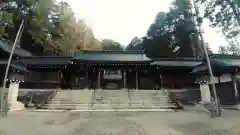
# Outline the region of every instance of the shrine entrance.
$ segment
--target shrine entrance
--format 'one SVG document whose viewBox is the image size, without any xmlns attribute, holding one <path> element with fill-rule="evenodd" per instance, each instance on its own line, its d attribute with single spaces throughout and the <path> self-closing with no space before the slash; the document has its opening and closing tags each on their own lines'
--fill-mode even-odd
<svg viewBox="0 0 240 135">
<path fill-rule="evenodd" d="M 121 89 L 122 85 L 121 84 L 122 82 L 121 81 L 123 80 L 123 76 L 121 72 L 121 70 L 115 69 L 106 69 L 104 70 L 103 71 L 103 78 L 104 84 L 103 88 L 106 89 L 112 90 Z"/>
</svg>

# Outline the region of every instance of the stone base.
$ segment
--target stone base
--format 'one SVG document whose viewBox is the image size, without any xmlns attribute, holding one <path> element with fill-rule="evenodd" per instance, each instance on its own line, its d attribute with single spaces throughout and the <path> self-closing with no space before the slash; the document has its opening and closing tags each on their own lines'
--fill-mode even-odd
<svg viewBox="0 0 240 135">
<path fill-rule="evenodd" d="M 196 104 L 194 108 L 198 111 L 200 111 L 209 112 L 210 110 L 210 104 L 201 102 L 197 103 L 199 104 Z"/>
<path fill-rule="evenodd" d="M 9 112 L 18 111 L 26 109 L 25 108 L 23 103 L 17 101 L 17 102 L 11 104 L 9 108 Z"/>
</svg>

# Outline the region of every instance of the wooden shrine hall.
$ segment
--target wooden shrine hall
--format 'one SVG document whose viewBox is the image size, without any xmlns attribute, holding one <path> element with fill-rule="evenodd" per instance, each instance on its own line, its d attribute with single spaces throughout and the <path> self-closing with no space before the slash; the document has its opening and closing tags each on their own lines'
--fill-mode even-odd
<svg viewBox="0 0 240 135">
<path fill-rule="evenodd" d="M 56 56 L 37 56 L 21 48 L 17 47 L 13 56 L 13 61 L 12 61 L 8 78 L 7 86 L 11 83 L 18 83 L 20 89 L 54 89 L 73 90 L 96 89 L 105 89 L 118 90 L 125 89 L 129 90 L 133 89 L 146 90 L 153 90 L 164 89 L 170 91 L 182 91 L 184 90 L 194 98 L 191 94 L 197 92 L 201 94 L 201 99 L 206 101 L 210 99 L 211 91 L 207 90 L 209 81 L 208 72 L 205 61 L 194 59 L 196 58 L 158 58 L 152 59 L 148 57 L 140 51 L 85 51 L 75 52 L 74 57 Z M 236 56 L 216 54 L 212 54 L 210 57 L 211 64 L 214 76 L 214 81 L 221 104 L 234 104 L 239 101 L 240 83 L 240 56 Z M 5 71 L 7 63 L 12 47 L 11 43 L 0 40 L 0 81 L 2 86 Z"/>
<path fill-rule="evenodd" d="M 23 56 L 17 55 L 12 62 L 8 82 L 18 82 L 20 89 L 52 89 L 75 90 L 93 89 L 128 90 L 134 89 L 145 90 L 153 90 L 164 89 L 178 91 L 185 89 L 190 93 L 194 91 L 204 95 L 205 89 L 208 84 L 209 80 L 207 76 L 207 69 L 205 61 L 197 60 L 193 58 L 166 58 L 150 59 L 140 51 L 82 51 L 75 53 L 74 57 L 52 56 Z M 221 101 L 228 104 L 234 104 L 239 98 L 238 94 L 240 91 L 240 79 L 239 75 L 240 67 L 240 56 L 219 55 L 215 54 L 210 56 L 212 66 L 215 78 L 216 87 Z M 1 80 L 3 80 L 4 75 L 4 71 L 7 62 L 5 58 L 0 62 Z"/>
<path fill-rule="evenodd" d="M 20 84 L 20 88 L 37 88 L 48 89 L 52 88 L 71 89 L 150 89 L 173 88 L 177 89 L 186 87 L 194 88 L 198 87 L 194 79 L 194 75 L 189 74 L 195 66 L 201 64 L 201 62 L 191 58 L 179 59 L 156 59 L 154 60 L 149 58 L 140 51 L 83 51 L 81 52 L 76 52 L 74 57 L 50 56 L 36 56 L 24 57 L 18 60 L 13 61 L 14 64 L 24 65 L 24 68 L 30 71 L 22 75 L 24 76 Z"/>
</svg>

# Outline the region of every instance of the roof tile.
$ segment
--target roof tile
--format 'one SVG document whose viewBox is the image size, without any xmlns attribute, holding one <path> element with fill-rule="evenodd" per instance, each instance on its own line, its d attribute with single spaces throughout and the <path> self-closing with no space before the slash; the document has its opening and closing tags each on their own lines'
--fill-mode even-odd
<svg viewBox="0 0 240 135">
<path fill-rule="evenodd" d="M 84 52 L 80 52 L 76 53 L 74 60 L 79 60 L 96 61 L 105 61 L 114 62 L 112 61 L 119 62 L 137 62 L 152 61 L 146 55 L 141 53 L 142 52 L 124 51 L 91 51 L 82 51 Z"/>
</svg>

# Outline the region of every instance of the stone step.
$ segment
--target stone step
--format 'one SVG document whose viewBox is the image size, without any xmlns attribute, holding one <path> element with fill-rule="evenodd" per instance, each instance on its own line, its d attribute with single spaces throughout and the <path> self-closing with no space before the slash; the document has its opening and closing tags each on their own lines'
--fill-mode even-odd
<svg viewBox="0 0 240 135">
<path fill-rule="evenodd" d="M 48 105 L 43 105 L 46 106 L 51 107 L 60 106 L 64 107 L 69 106 L 91 106 L 91 104 L 46 104 Z"/>
<path fill-rule="evenodd" d="M 61 95 L 91 95 L 94 93 L 92 92 L 74 92 L 71 91 L 67 92 L 59 92 L 56 94 Z"/>
<path fill-rule="evenodd" d="M 139 103 L 135 102 L 136 103 L 132 102 L 120 102 L 118 103 L 114 102 L 116 103 L 112 102 L 113 103 L 109 102 L 97 102 L 81 103 L 76 103 L 71 102 L 67 103 L 49 103 L 45 105 L 64 105 L 62 106 L 71 105 L 84 105 L 97 104 L 116 105 L 128 104 L 137 105 L 153 105 L 153 106 L 158 105 L 171 104 L 175 104 L 172 102 L 167 102 L 151 103 L 147 103 L 137 102 Z"/>
<path fill-rule="evenodd" d="M 124 99 L 126 100 L 114 99 L 115 100 L 111 99 L 104 99 L 100 100 L 96 99 L 95 100 L 87 99 L 76 99 L 78 100 L 74 99 L 70 99 L 72 100 L 50 100 L 53 102 L 64 102 L 62 103 L 67 102 L 83 102 L 88 101 L 86 102 L 90 101 L 105 102 L 115 102 L 113 101 L 119 102 L 134 101 L 144 101 L 142 100 L 132 100 Z M 161 101 L 169 101 L 167 100 L 159 100 L 156 102 Z M 148 100 L 143 100 L 146 101 L 150 101 Z M 155 102 L 154 100 L 153 102 Z"/>
<path fill-rule="evenodd" d="M 136 99 L 130 98 L 132 99 L 125 98 L 127 99 L 54 99 L 50 101 L 55 102 L 73 102 L 71 101 L 75 102 L 79 102 L 90 101 L 95 101 L 93 100 L 98 101 L 125 101 L 123 102 L 127 101 L 131 101 L 142 102 L 148 101 L 149 102 L 157 102 L 172 101 L 169 99 L 158 99 L 160 100 L 154 99 Z"/>
<path fill-rule="evenodd" d="M 92 110 L 121 109 L 150 109 L 171 108 L 177 108 L 177 106 L 169 99 L 168 95 L 161 91 L 150 90 L 149 92 L 148 90 L 142 91 L 129 91 L 131 92 L 123 91 L 106 90 L 92 91 L 87 91 L 83 90 L 85 91 L 62 91 L 58 92 L 56 96 L 47 104 L 41 107 L 43 108 L 52 109 L 74 110 L 89 110 L 94 109 Z"/>
<path fill-rule="evenodd" d="M 53 100 L 55 101 L 49 101 L 49 103 L 80 103 L 93 102 L 93 100 L 83 100 L 77 101 L 79 100 L 73 101 L 74 100 L 68 101 L 57 101 Z"/>
<path fill-rule="evenodd" d="M 162 106 L 130 106 L 126 105 L 118 106 L 110 106 L 104 105 L 106 106 L 102 105 L 98 105 L 94 106 L 44 106 L 40 108 L 51 108 L 60 109 L 58 108 L 67 109 L 71 109 L 69 108 L 76 109 L 94 109 L 99 108 L 97 109 L 101 108 L 104 109 L 117 108 L 128 109 L 133 108 L 137 109 L 138 108 L 177 108 L 177 106 L 164 105 Z"/>
<path fill-rule="evenodd" d="M 145 107 L 154 107 L 169 106 L 174 106 L 176 105 L 168 104 L 164 104 L 154 105 L 150 105 L 134 104 L 64 104 L 66 105 L 62 104 L 53 104 L 49 105 L 44 105 L 44 107 L 94 107 L 101 106 L 110 107 L 108 106 L 113 107 L 118 107 L 125 106 L 129 106 L 140 107 L 138 106 Z"/>
<path fill-rule="evenodd" d="M 149 103 L 153 104 L 158 103 L 172 103 L 174 101 L 166 101 L 168 100 L 164 101 L 157 101 L 159 102 L 155 101 L 157 102 L 149 101 L 134 101 L 132 100 L 127 102 L 136 103 Z"/>
<path fill-rule="evenodd" d="M 168 97 L 168 95 L 158 94 L 148 94 L 140 93 L 142 94 L 138 93 L 140 94 L 129 94 L 127 95 L 138 96 L 149 96 L 154 97 L 158 96 L 163 97 Z"/>
<path fill-rule="evenodd" d="M 160 104 L 172 104 L 174 102 L 162 102 L 156 103 L 142 102 L 130 102 L 128 103 L 135 104 L 151 104 L 155 105 Z"/>
<path fill-rule="evenodd" d="M 136 106 L 134 107 L 142 106 L 149 107 L 147 106 L 154 107 L 169 106 L 176 106 L 171 104 L 165 104 L 153 105 L 149 105 L 133 104 L 91 104 L 93 105 L 89 104 L 83 104 L 85 105 L 81 104 L 83 105 L 79 104 L 70 104 L 62 105 L 58 104 L 54 105 L 53 104 L 49 105 L 43 105 L 46 107 L 90 107 L 103 106 L 107 107 L 109 106 L 114 107 L 112 106 L 116 107 L 120 106 L 118 107 L 125 106 Z"/>
<path fill-rule="evenodd" d="M 96 109 L 100 110 L 113 109 L 176 109 L 179 107 L 173 106 L 135 106 L 137 107 L 133 106 L 127 106 L 129 107 L 124 106 L 112 107 L 101 106 L 97 106 L 95 107 L 41 107 L 44 109 L 54 109 L 59 110 L 57 109 L 64 110 L 98 110 Z"/>
<path fill-rule="evenodd" d="M 68 103 L 80 103 L 93 102 L 92 100 L 84 100 L 82 101 L 51 101 L 48 103 L 59 103 L 63 104 Z"/>
<path fill-rule="evenodd" d="M 167 95 L 169 94 L 158 92 L 154 92 L 150 93 L 149 91 L 149 93 L 145 92 L 130 92 L 125 94 L 132 94 L 145 95 Z"/>
<path fill-rule="evenodd" d="M 52 99 L 55 100 L 82 100 L 80 99 L 86 100 L 90 99 L 90 100 L 94 98 L 88 97 L 84 97 L 86 98 L 82 97 L 77 98 L 79 97 L 75 98 L 77 97 L 69 97 L 65 98 L 67 97 L 62 98 L 56 97 Z"/>
<path fill-rule="evenodd" d="M 168 94 L 162 93 L 127 93 L 125 94 L 134 95 L 150 95 L 154 96 L 157 95 L 168 96 Z"/>
<path fill-rule="evenodd" d="M 71 94 L 67 93 L 57 93 L 57 96 L 82 96 L 86 95 L 90 96 L 94 94 L 92 93 L 69 93 Z"/>
<path fill-rule="evenodd" d="M 97 96 L 94 98 L 91 99 L 106 99 L 104 100 L 109 99 L 117 100 L 120 99 L 120 100 L 129 99 L 126 95 L 126 97 L 103 97 Z"/>
<path fill-rule="evenodd" d="M 40 108 L 45 109 L 80 109 L 78 110 L 83 109 L 89 109 L 93 107 L 90 106 L 44 106 Z"/>
<path fill-rule="evenodd" d="M 57 95 L 70 95 L 75 96 L 88 95 L 93 95 L 93 93 L 57 93 Z"/>
<path fill-rule="evenodd" d="M 148 98 L 170 98 L 167 96 L 151 96 L 149 95 L 150 96 L 143 95 L 145 96 L 134 95 L 130 95 L 130 97 L 135 97 Z"/>
<path fill-rule="evenodd" d="M 153 105 L 149 105 L 143 104 L 145 105 L 141 104 L 129 104 L 129 106 L 136 106 L 134 107 L 142 106 L 140 107 L 145 106 L 175 106 L 177 105 L 169 104 L 163 104 Z"/>
<path fill-rule="evenodd" d="M 59 102 L 63 103 L 68 102 L 87 102 L 91 101 L 102 102 L 119 102 L 134 101 L 139 101 L 137 100 L 132 100 L 126 99 L 122 100 L 118 99 L 100 99 L 102 100 L 94 99 L 96 100 L 90 99 L 77 99 L 63 100 L 58 100 L 54 99 L 56 100 L 51 100 L 51 102 Z M 161 101 L 168 101 L 166 100 L 158 100 Z"/>
<path fill-rule="evenodd" d="M 169 99 L 171 98 L 165 97 L 160 97 L 156 98 L 142 97 L 130 97 L 130 99 L 136 99 L 147 100 L 151 99 L 152 100 L 164 100 Z"/>
<path fill-rule="evenodd" d="M 73 93 L 69 94 L 65 93 L 59 93 L 55 96 L 90 96 L 94 94 L 90 93 L 88 94 L 84 93 Z"/>
<path fill-rule="evenodd" d="M 128 93 L 135 93 L 142 94 L 140 93 L 147 94 L 168 94 L 160 91 L 155 91 L 149 92 L 143 91 L 135 92 L 133 91 Z"/>
<path fill-rule="evenodd" d="M 95 96 L 106 96 L 104 97 L 112 96 L 110 97 L 115 96 L 126 96 L 131 95 L 136 96 L 134 95 L 141 96 L 169 96 L 165 94 L 155 93 L 157 94 L 153 94 L 137 93 L 116 93 L 112 94 L 108 93 L 96 93 L 95 92 Z M 79 95 L 79 97 L 86 96 L 90 96 L 94 95 L 93 93 L 86 94 L 82 93 L 73 93 L 75 94 L 71 93 L 72 94 L 64 93 L 59 93 L 55 96 L 74 96 L 78 97 Z"/>
<path fill-rule="evenodd" d="M 99 102 L 103 103 L 114 102 L 120 102 L 118 103 L 124 102 L 139 103 L 144 103 L 146 102 L 151 103 L 155 104 L 153 103 L 169 102 L 173 102 L 170 100 L 132 100 L 124 99 L 126 100 L 118 99 L 113 100 L 109 99 L 103 99 L 99 101 L 97 100 L 83 99 L 75 100 L 77 99 L 73 99 L 69 100 L 53 100 L 48 103 L 78 103 L 93 102 Z"/>
<path fill-rule="evenodd" d="M 145 92 L 107 92 L 103 91 L 101 92 L 93 92 L 96 96 L 97 94 L 101 95 L 99 94 L 106 95 L 104 94 L 111 95 L 120 95 L 120 94 L 124 95 L 127 94 L 125 95 L 131 94 L 135 94 L 142 95 L 140 94 L 149 95 L 167 95 L 169 94 L 158 92 L 147 93 Z"/>
<path fill-rule="evenodd" d="M 88 97 L 92 97 L 94 95 L 57 95 L 54 97 L 62 98 L 75 97 L 82 97 L 80 98 Z"/>
<path fill-rule="evenodd" d="M 60 91 L 62 90 L 58 91 L 58 93 L 91 93 L 95 91 L 91 90 L 75 90 L 77 91 L 73 90 L 68 90 L 62 91 L 64 90 Z"/>
<path fill-rule="evenodd" d="M 140 93 L 142 94 L 138 93 L 140 94 L 129 94 L 127 95 L 138 96 L 150 96 L 154 97 L 158 96 L 163 97 L 167 97 L 169 95 L 157 94 L 148 94 Z"/>
<path fill-rule="evenodd" d="M 148 102 L 150 101 L 141 102 L 127 101 L 123 102 L 125 101 L 120 102 L 114 101 L 116 102 L 112 101 L 91 101 L 95 103 L 102 103 L 102 104 L 106 103 L 104 104 L 109 103 L 131 103 L 135 104 L 133 103 L 137 104 L 141 103 L 140 104 L 144 103 L 153 104 L 166 103 L 174 103 L 171 101 L 157 102 Z M 76 103 L 76 102 L 75 101 L 75 103 Z M 79 103 L 80 103 L 80 102 L 79 101 Z"/>
<path fill-rule="evenodd" d="M 90 96 L 86 97 L 88 96 L 84 97 L 74 97 L 68 96 L 70 97 L 55 97 L 53 98 L 61 100 L 74 99 L 92 99 L 94 98 Z"/>
<path fill-rule="evenodd" d="M 118 94 L 109 94 L 105 93 L 107 94 L 95 94 L 95 96 L 106 97 L 123 97 L 128 96 L 126 93 L 124 94 L 121 93 L 121 94 L 116 93 Z"/>
</svg>

